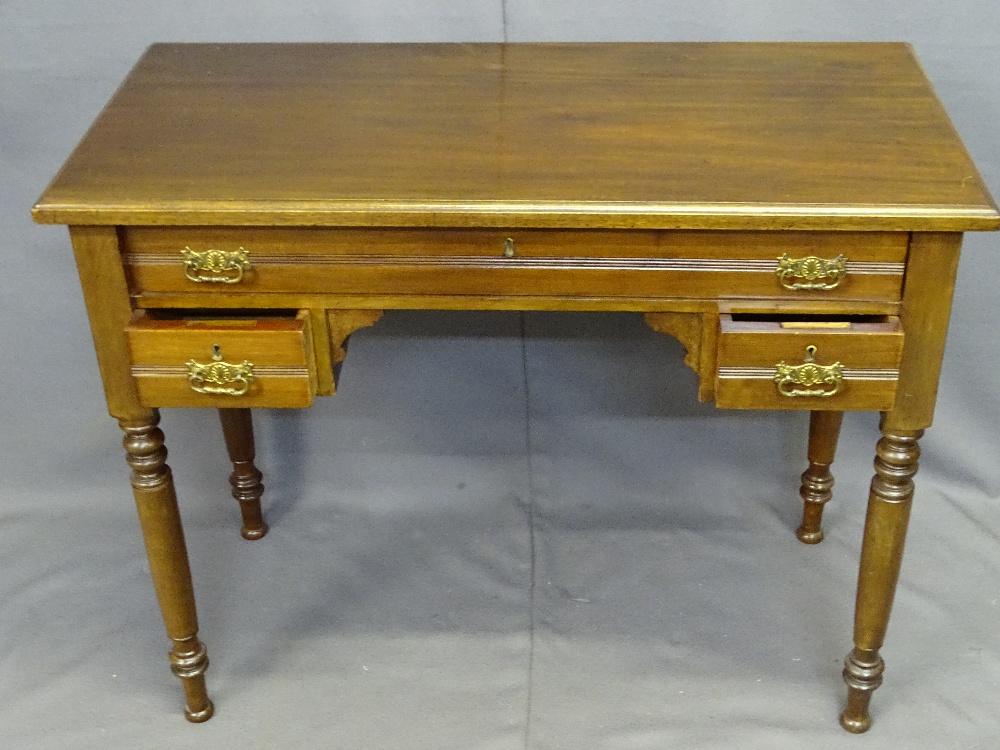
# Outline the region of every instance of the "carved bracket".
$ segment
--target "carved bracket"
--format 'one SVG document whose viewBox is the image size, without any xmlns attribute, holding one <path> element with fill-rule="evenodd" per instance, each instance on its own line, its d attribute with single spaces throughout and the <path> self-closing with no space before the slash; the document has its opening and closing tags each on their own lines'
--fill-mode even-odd
<svg viewBox="0 0 1000 750">
<path fill-rule="evenodd" d="M 327 310 L 325 320 L 328 334 L 325 338 L 329 345 L 328 360 L 331 364 L 333 378 L 328 392 L 320 395 L 331 395 L 335 392 L 342 365 L 345 359 L 350 335 L 358 329 L 374 325 L 385 313 L 381 310 Z"/>
<path fill-rule="evenodd" d="M 701 312 L 647 312 L 644 317 L 646 324 L 656 332 L 671 336 L 680 342 L 686 350 L 685 364 L 699 375 L 699 401 L 711 401 L 714 397 L 714 363 L 715 315 Z"/>
</svg>

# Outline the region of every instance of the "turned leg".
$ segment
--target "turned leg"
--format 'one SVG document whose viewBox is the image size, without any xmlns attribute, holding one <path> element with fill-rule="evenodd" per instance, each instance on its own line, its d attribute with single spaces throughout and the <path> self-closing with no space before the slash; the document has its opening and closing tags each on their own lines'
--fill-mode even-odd
<svg viewBox="0 0 1000 750">
<path fill-rule="evenodd" d="M 262 474 L 254 464 L 255 452 L 251 409 L 239 408 L 220 408 L 219 414 L 228 453 L 233 466 L 233 471 L 229 478 L 232 489 L 232 495 L 239 503 L 242 516 L 241 534 L 245 539 L 254 540 L 262 538 L 268 532 L 268 527 L 263 519 L 260 501 L 263 494 Z"/>
<path fill-rule="evenodd" d="M 834 411 L 812 411 L 810 419 L 808 454 L 809 467 L 801 476 L 800 496 L 804 502 L 802 522 L 795 535 L 802 542 L 808 544 L 818 544 L 824 537 L 821 525 L 824 506 L 831 498 L 834 480 L 829 468 L 833 464 L 844 412 Z"/>
<path fill-rule="evenodd" d="M 181 680 L 186 696 L 186 718 L 193 722 L 204 722 L 212 716 L 214 708 L 207 695 L 204 674 L 209 664 L 205 647 L 197 638 L 198 629 L 193 589 L 184 537 L 171 472 L 166 463 L 167 452 L 162 431 L 158 428 L 159 414 L 154 409 L 146 420 L 119 420 L 125 433 L 124 442 L 127 462 L 132 469 L 131 481 L 148 556 L 151 574 L 167 632 L 173 646 L 169 656 L 172 671 Z"/>
<path fill-rule="evenodd" d="M 918 440 L 924 431 L 887 430 L 883 425 L 883 435 L 876 448 L 875 475 L 872 481 L 865 527 L 859 573 L 854 632 L 855 647 L 846 658 L 843 675 L 848 688 L 847 705 L 840 718 L 841 725 L 851 733 L 865 732 L 871 724 L 868 708 L 872 692 L 881 685 L 884 664 L 879 652 L 883 643 L 900 569 L 914 488 L 913 477 L 917 470 L 919 451 Z"/>
</svg>

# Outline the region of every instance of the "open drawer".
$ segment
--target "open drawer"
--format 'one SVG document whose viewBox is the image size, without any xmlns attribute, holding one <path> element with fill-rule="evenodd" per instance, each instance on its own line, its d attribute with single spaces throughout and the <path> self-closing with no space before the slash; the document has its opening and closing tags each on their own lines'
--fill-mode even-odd
<svg viewBox="0 0 1000 750">
<path fill-rule="evenodd" d="M 248 407 L 304 407 L 310 405 L 316 392 L 316 368 L 308 313 L 303 311 L 292 317 L 224 317 L 163 313 L 139 310 L 125 330 L 131 355 L 131 369 L 141 403 L 148 407 L 201 406 L 229 408 Z"/>
<path fill-rule="evenodd" d="M 838 410 L 889 410 L 894 405 L 904 333 L 897 317 L 867 317 L 833 320 L 807 316 L 803 318 L 761 318 L 749 315 L 721 315 L 720 320 L 716 380 L 716 404 L 723 408 Z"/>
</svg>

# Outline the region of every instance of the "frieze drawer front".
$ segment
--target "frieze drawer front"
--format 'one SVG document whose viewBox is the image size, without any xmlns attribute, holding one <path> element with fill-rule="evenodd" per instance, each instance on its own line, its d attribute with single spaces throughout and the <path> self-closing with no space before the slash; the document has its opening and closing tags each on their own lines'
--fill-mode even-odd
<svg viewBox="0 0 1000 750">
<path fill-rule="evenodd" d="M 750 316 L 721 315 L 720 320 L 716 385 L 716 404 L 726 408 L 837 410 L 887 410 L 893 407 L 899 375 L 898 370 L 904 334 L 897 317 L 833 320 L 820 318 L 763 320 Z"/>
<path fill-rule="evenodd" d="M 808 300 L 862 300 L 894 302 L 900 299 L 909 234 L 901 232 L 748 232 L 621 230 L 418 229 L 137 227 L 122 230 L 125 261 L 131 288 L 136 294 L 177 293 L 256 294 L 260 293 L 425 296 L 443 294 L 518 297 L 549 296 L 617 298 L 770 298 Z"/>
<path fill-rule="evenodd" d="M 184 406 L 203 406 L 227 408 L 258 407 L 304 407 L 310 405 L 316 392 L 316 368 L 308 313 L 302 312 L 293 317 L 229 318 L 187 317 L 156 317 L 139 310 L 126 329 L 131 358 L 131 370 L 141 404 L 151 407 Z"/>
</svg>

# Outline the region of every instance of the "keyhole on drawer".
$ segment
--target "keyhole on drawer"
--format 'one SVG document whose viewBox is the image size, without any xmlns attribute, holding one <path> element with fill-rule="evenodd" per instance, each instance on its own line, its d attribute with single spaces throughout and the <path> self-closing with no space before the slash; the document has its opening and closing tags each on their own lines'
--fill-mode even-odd
<svg viewBox="0 0 1000 750">
<path fill-rule="evenodd" d="M 221 350 L 221 346 L 217 344 L 213 344 L 212 349 L 212 359 L 215 361 L 221 361 L 223 358 Z"/>
<path fill-rule="evenodd" d="M 516 253 L 515 248 L 515 242 L 513 238 L 507 237 L 504 241 L 504 246 L 503 253 L 504 257 L 509 258 L 514 258 Z"/>
</svg>

